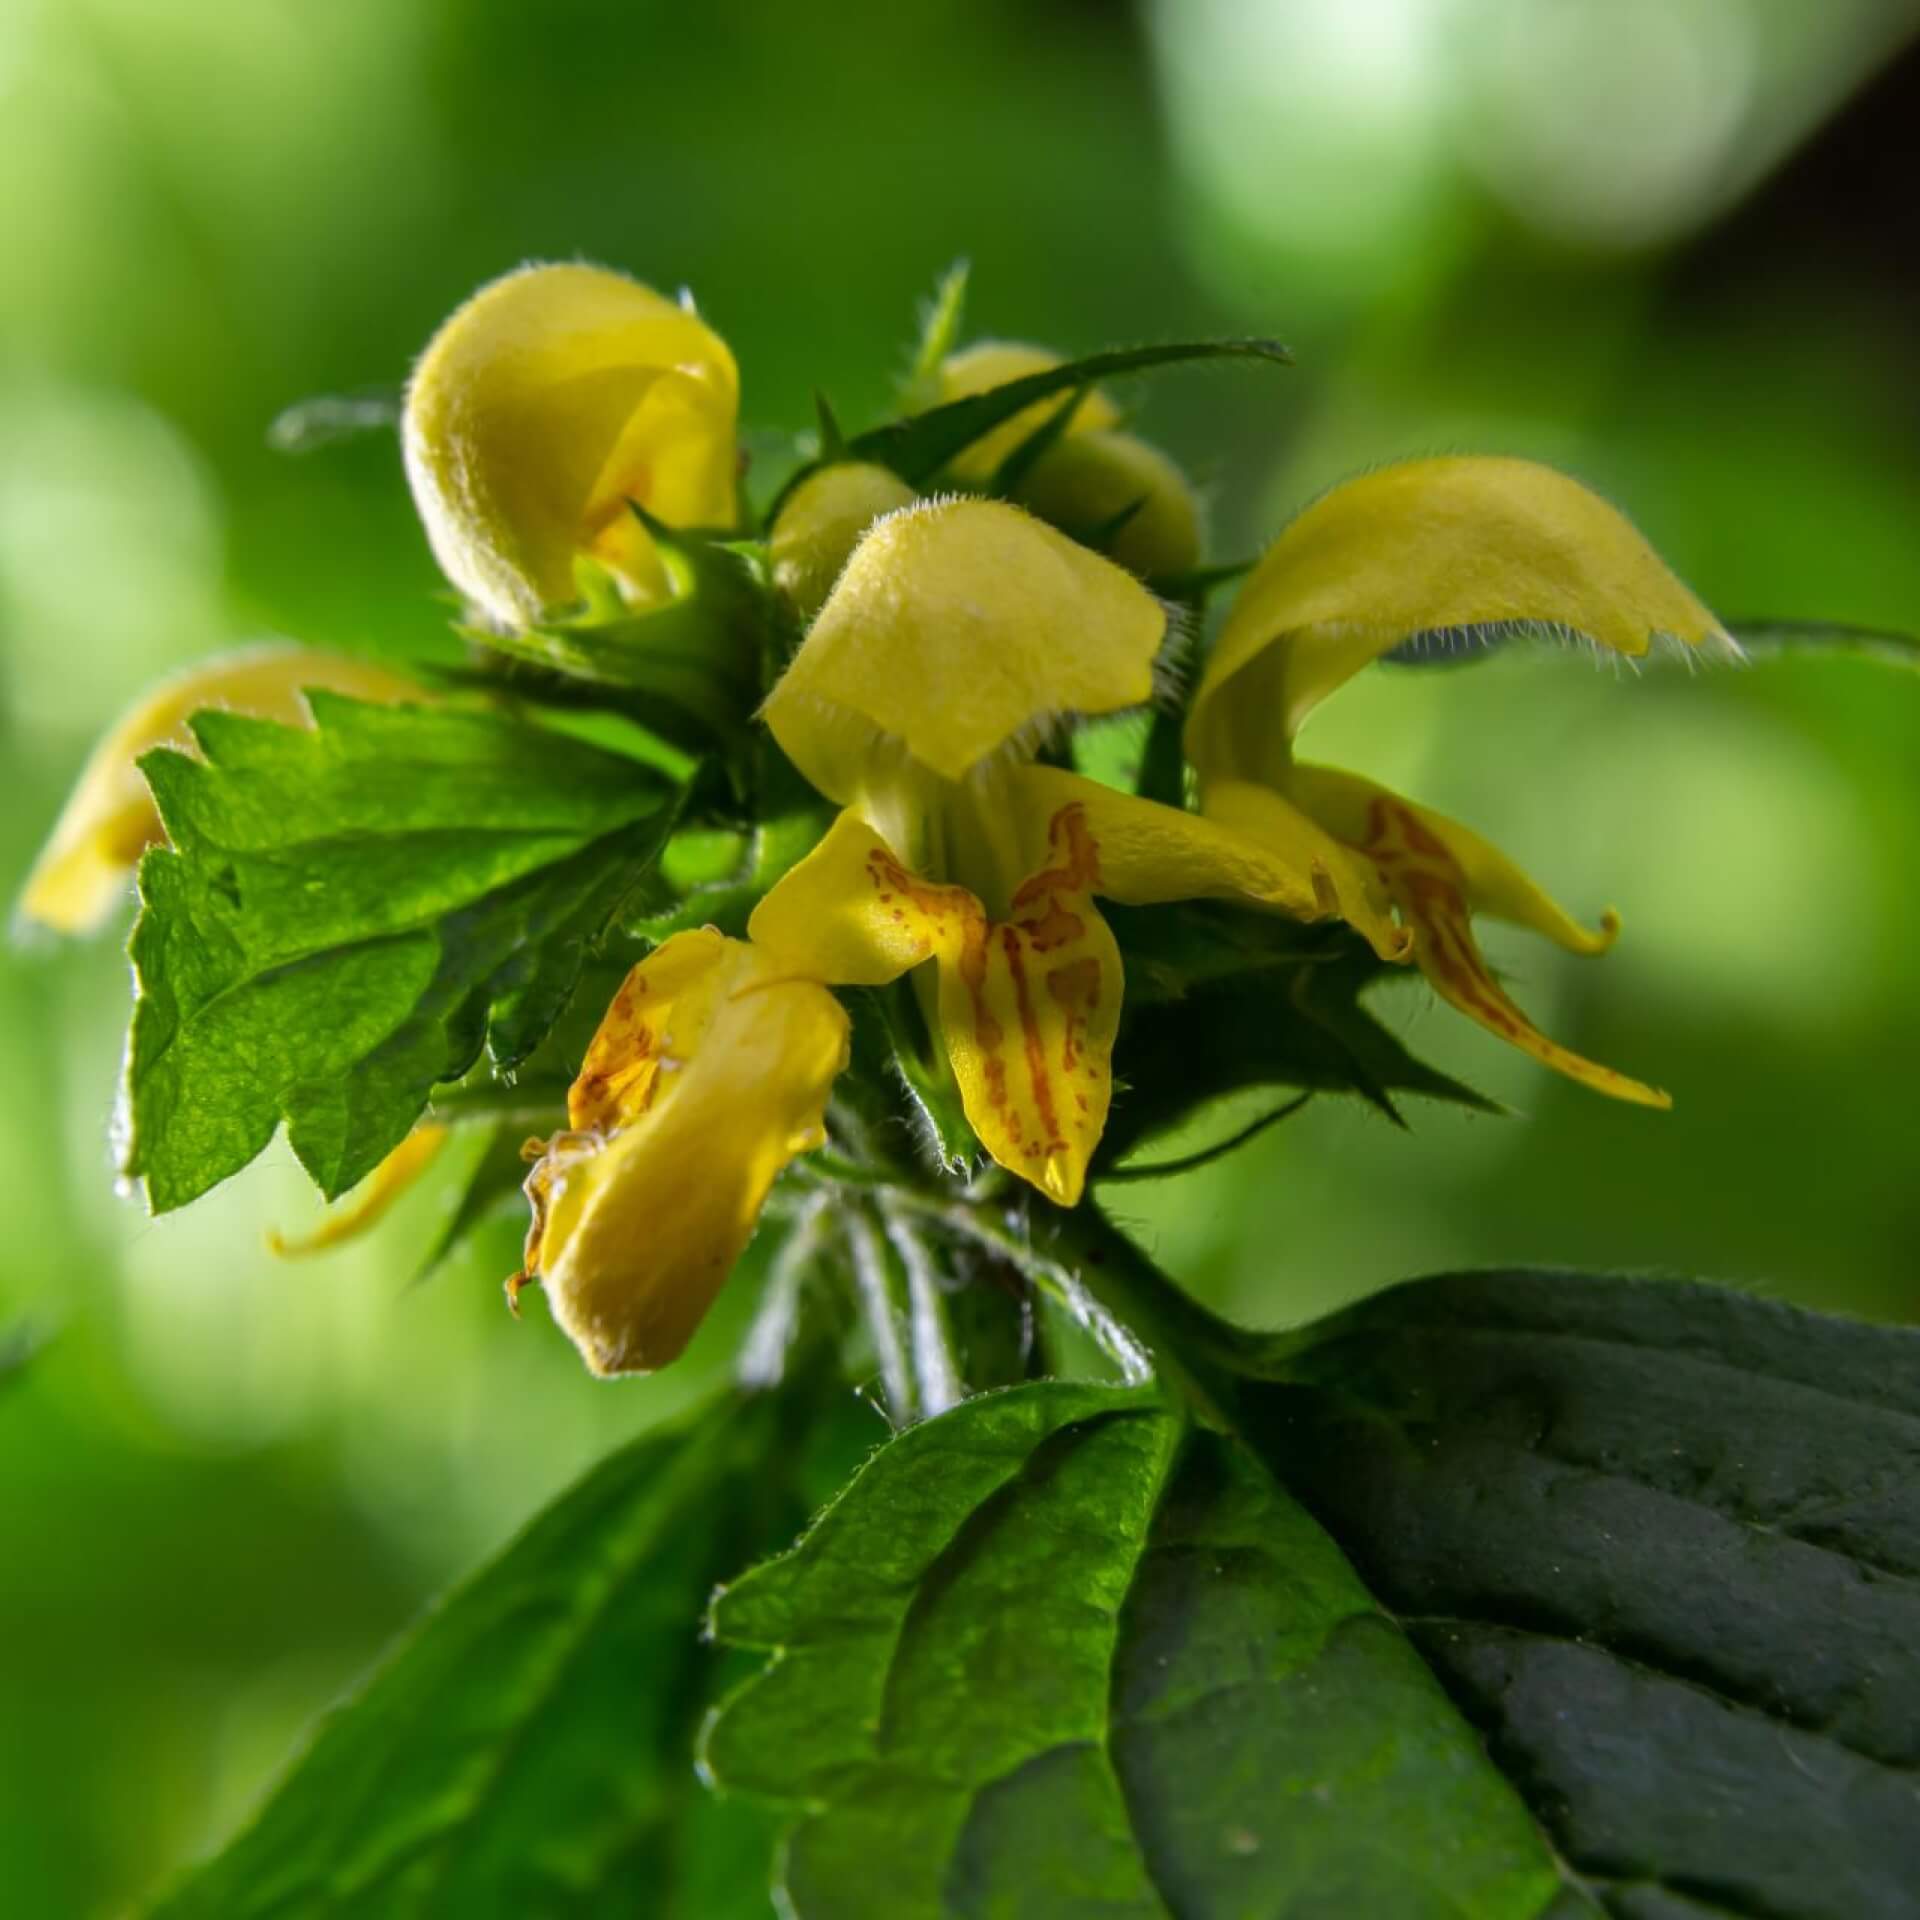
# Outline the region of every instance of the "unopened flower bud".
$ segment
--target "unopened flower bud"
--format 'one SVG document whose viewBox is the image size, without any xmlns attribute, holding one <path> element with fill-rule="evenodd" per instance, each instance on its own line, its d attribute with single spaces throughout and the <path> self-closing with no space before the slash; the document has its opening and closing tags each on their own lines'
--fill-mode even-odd
<svg viewBox="0 0 1920 1920">
<path fill-rule="evenodd" d="M 485 617 L 502 627 L 526 626 L 578 598 L 575 567 L 583 557 L 611 574 L 630 603 L 649 606 L 671 597 L 673 582 L 634 504 L 662 525 L 685 528 L 729 526 L 735 515 L 737 372 L 726 344 L 688 308 L 622 275 L 582 264 L 526 267 L 480 290 L 442 326 L 415 369 L 404 416 L 404 448 L 409 479 L 434 552 L 448 578 Z"/>
<path fill-rule="evenodd" d="M 1039 516 L 1098 549 L 1137 575 L 1153 581 L 1188 572 L 1198 563 L 1201 547 L 1199 503 L 1192 487 L 1174 460 L 1133 434 L 1115 431 L 1069 433 L 1046 450 L 1019 482 L 1014 496 Z"/>
<path fill-rule="evenodd" d="M 984 340 L 947 358 L 940 367 L 940 396 L 943 403 L 970 397 L 1062 365 L 1062 356 L 1048 349 L 1024 343 Z M 1044 426 L 1061 399 L 1057 396 L 1034 403 L 972 443 L 950 462 L 947 470 L 957 479 L 975 484 L 989 482 L 1003 461 L 1032 434 Z M 1120 421 L 1119 410 L 1097 389 L 1087 393 L 1075 408 L 1067 430 L 1070 435 L 1110 428 Z"/>
<path fill-rule="evenodd" d="M 876 519 L 914 502 L 915 491 L 888 469 L 863 462 L 831 465 L 809 476 L 791 494 L 777 516 L 770 536 L 774 583 L 808 623 L 825 602 L 856 544 Z"/>
</svg>

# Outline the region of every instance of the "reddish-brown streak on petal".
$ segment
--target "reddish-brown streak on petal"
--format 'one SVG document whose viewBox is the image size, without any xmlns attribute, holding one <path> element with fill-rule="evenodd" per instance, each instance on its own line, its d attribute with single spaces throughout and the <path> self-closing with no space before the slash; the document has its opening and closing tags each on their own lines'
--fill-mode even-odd
<svg viewBox="0 0 1920 1920">
<path fill-rule="evenodd" d="M 1000 928 L 1002 950 L 1005 955 L 1021 1027 L 1025 1062 L 1034 1102 L 1045 1137 L 1044 1151 L 1062 1151 L 1066 1146 L 1057 1115 L 1048 1067 L 1028 984 L 1021 931 L 1014 926 Z"/>
<path fill-rule="evenodd" d="M 1087 957 L 1050 971 L 1046 977 L 1048 991 L 1066 1015 L 1062 1043 L 1061 1069 L 1070 1076 L 1080 1068 L 1083 1050 L 1082 1043 L 1090 1013 L 1099 1006 L 1101 971 L 1098 959 Z"/>
</svg>

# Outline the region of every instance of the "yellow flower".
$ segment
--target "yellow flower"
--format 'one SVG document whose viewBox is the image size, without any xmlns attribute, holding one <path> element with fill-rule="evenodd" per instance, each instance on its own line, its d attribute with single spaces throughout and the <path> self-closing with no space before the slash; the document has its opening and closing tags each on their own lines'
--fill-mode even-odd
<svg viewBox="0 0 1920 1920">
<path fill-rule="evenodd" d="M 847 1060 L 847 1018 L 834 997 L 814 981 L 792 977 L 759 948 L 708 929 L 675 935 L 631 971 L 608 1010 L 569 1095 L 569 1129 L 547 1140 L 525 1186 L 534 1210 L 523 1277 L 541 1280 L 556 1319 L 597 1374 L 644 1372 L 666 1365 L 681 1353 L 750 1238 L 768 1191 L 789 1159 L 820 1143 L 827 1092 Z"/>
<path fill-rule="evenodd" d="M 1465 827 L 1357 776 L 1296 762 L 1293 739 L 1312 709 L 1368 663 L 1413 636 L 1541 623 L 1631 658 L 1646 654 L 1657 640 L 1724 657 L 1738 652 L 1730 638 L 1618 511 L 1564 475 L 1527 461 L 1498 458 L 1434 458 L 1393 465 L 1336 488 L 1302 513 L 1278 538 L 1242 589 L 1197 691 L 1186 731 L 1187 754 L 1200 775 L 1203 813 L 1280 851 L 1330 836 L 1345 853 L 1335 879 L 1343 898 L 1394 906 L 1413 936 L 1413 957 L 1443 999 L 1548 1065 L 1614 1097 L 1665 1107 L 1668 1096 L 1555 1045 L 1536 1030 L 1491 975 L 1471 930 L 1474 912 L 1522 925 L 1579 954 L 1602 952 L 1618 927 L 1610 913 L 1596 932 L 1582 928 L 1499 851 Z"/>
<path fill-rule="evenodd" d="M 418 686 L 373 663 L 286 644 L 269 644 L 217 656 L 159 683 L 125 712 L 92 753 L 22 891 L 17 916 L 65 934 L 89 931 L 106 919 L 123 896 L 127 876 L 146 847 L 162 839 L 161 824 L 136 760 L 161 744 L 193 750 L 186 722 L 199 710 L 223 708 L 291 724 L 311 724 L 303 690 L 317 688 L 384 702 L 423 697 Z"/>
<path fill-rule="evenodd" d="M 303 1257 L 336 1249 L 371 1230 L 432 1166 L 452 1135 L 448 1126 L 424 1120 L 366 1176 L 349 1198 L 305 1234 L 289 1235 L 273 1227 L 266 1231 L 268 1250 L 281 1257 Z"/>
<path fill-rule="evenodd" d="M 405 406 L 404 449 L 409 480 L 435 555 L 448 578 L 486 618 L 506 628 L 526 625 L 582 597 L 575 570 L 583 562 L 607 570 L 633 605 L 656 605 L 675 591 L 665 561 L 628 502 L 638 502 L 656 521 L 675 527 L 728 527 L 735 520 L 737 372 L 727 345 L 689 309 L 620 274 L 582 264 L 525 267 L 481 289 L 443 325 L 416 367 Z"/>
<path fill-rule="evenodd" d="M 1093 897 L 1141 905 L 1202 896 L 1244 898 L 1312 919 L 1339 909 L 1311 857 L 1284 857 L 1194 815 L 1115 791 L 1069 771 L 1031 764 L 1031 752 L 1057 720 L 1133 707 L 1150 698 L 1167 616 L 1130 575 L 1011 504 L 951 500 L 922 504 L 880 520 L 857 547 L 764 713 L 778 741 L 807 778 L 845 809 L 821 844 L 764 898 L 749 934 L 793 970 L 835 985 L 879 985 L 933 960 L 928 998 L 970 1121 L 992 1158 L 1065 1205 L 1077 1201 L 1110 1099 L 1109 1061 L 1123 990 L 1120 954 Z M 1373 927 L 1387 951 L 1400 951 L 1404 938 L 1382 915 Z"/>
</svg>

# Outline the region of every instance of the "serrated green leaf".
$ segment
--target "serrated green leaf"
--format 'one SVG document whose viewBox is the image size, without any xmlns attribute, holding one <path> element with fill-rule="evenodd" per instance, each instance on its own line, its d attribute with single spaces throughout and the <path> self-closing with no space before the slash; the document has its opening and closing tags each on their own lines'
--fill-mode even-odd
<svg viewBox="0 0 1920 1920">
<path fill-rule="evenodd" d="M 1920 1881 L 1920 1332 L 1838 1321 L 1698 1284 L 1522 1271 L 1440 1278 L 1393 1290 L 1328 1323 L 1293 1360 L 1294 1386 L 1249 1388 L 1253 1440 L 1400 1617 L 1576 1870 L 1592 1879 L 1620 1920 L 1766 1915 L 1772 1920 L 1910 1920 Z"/>
<path fill-rule="evenodd" d="M 730 1920 L 768 1914 L 772 1823 L 748 1808 L 718 1806 L 697 1786 L 692 1738 L 712 1699 L 740 1676 L 741 1664 L 700 1641 L 700 1611 L 717 1580 L 791 1535 L 805 1511 L 870 1451 L 879 1423 L 850 1393 L 816 1391 L 828 1374 L 813 1364 L 790 1391 L 728 1394 L 676 1428 L 647 1435 L 604 1460 L 406 1637 L 360 1692 L 319 1724 L 311 1746 L 225 1851 L 188 1874 L 151 1909 L 158 1920 L 563 1920 L 647 1914 L 665 1920 Z"/>
<path fill-rule="evenodd" d="M 142 1179 L 155 1212 L 180 1206 L 255 1158 L 284 1120 L 295 1153 L 329 1198 L 351 1187 L 406 1135 L 435 1085 L 464 1075 L 486 1045 L 502 1070 L 527 1058 L 564 1006 L 586 956 L 654 856 L 673 815 L 674 789 L 652 768 L 492 714 L 375 706 L 315 692 L 313 731 L 216 711 L 193 722 L 204 759 L 162 748 L 142 760 L 171 842 L 142 861 L 143 909 L 131 943 L 138 990 L 123 1099 L 126 1173 Z"/>
<path fill-rule="evenodd" d="M 1223 359 L 1242 359 L 1289 365 L 1292 357 L 1280 343 L 1266 339 L 1231 339 L 1107 350 L 1008 382 L 985 392 L 959 399 L 858 435 L 849 445 L 854 458 L 886 465 L 914 486 L 927 482 L 962 451 L 1031 405 L 1102 380 L 1186 362 Z"/>
<path fill-rule="evenodd" d="M 721 1787 L 804 1807 L 784 1853 L 783 1894 L 797 1920 L 915 1920 L 984 1915 L 1117 1920 L 1318 1913 L 1414 1920 L 1533 1920 L 1595 1911 L 1569 1891 L 1530 1819 L 1392 1622 L 1376 1608 L 1333 1545 L 1234 1442 L 1186 1428 L 1152 1401 L 1125 1390 L 1049 1383 L 983 1396 L 906 1433 L 876 1456 L 794 1550 L 721 1592 L 712 1619 L 722 1639 L 776 1652 L 774 1663 L 728 1702 L 707 1732 L 704 1761 Z"/>
</svg>

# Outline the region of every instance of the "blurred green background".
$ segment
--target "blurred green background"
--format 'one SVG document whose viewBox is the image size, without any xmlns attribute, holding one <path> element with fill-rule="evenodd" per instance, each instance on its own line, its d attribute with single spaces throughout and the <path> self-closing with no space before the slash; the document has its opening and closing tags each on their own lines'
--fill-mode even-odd
<svg viewBox="0 0 1920 1920">
<path fill-rule="evenodd" d="M 1620 500 L 1718 611 L 1920 628 L 1920 229 L 1910 130 L 1920 106 L 1914 6 L 1864 0 L 1163 0 L 1143 6 L 956 0 L 680 8 L 633 0 L 0 0 L 0 708 L 12 800 L 0 826 L 10 896 L 92 736 L 160 670 L 264 632 L 400 653 L 430 646 L 442 612 L 388 435 L 287 458 L 265 436 L 277 411 L 309 394 L 394 385 L 442 315 L 480 281 L 525 258 L 587 256 L 696 292 L 743 362 L 750 423 L 799 428 L 818 384 L 852 422 L 885 406 L 919 298 L 953 257 L 973 260 L 973 327 L 1084 350 L 1115 341 L 1258 329 L 1294 343 L 1297 371 L 1171 374 L 1141 396 L 1140 420 L 1206 481 L 1220 555 L 1243 553 L 1331 479 L 1399 452 L 1503 449 L 1560 461 Z M 0 1321 L 50 1338 L 0 1389 L 0 1905 L 10 1917 L 109 1914 L 229 1829 L 312 1715 L 412 1612 L 595 1455 L 697 1391 L 701 1360 L 649 1384 L 594 1385 L 536 1308 L 517 1326 L 500 1309 L 514 1227 L 414 1289 L 408 1262 L 445 1198 L 422 1190 L 367 1242 L 319 1261 L 274 1263 L 260 1237 L 315 1211 L 284 1147 L 189 1213 L 152 1223 L 112 1195 L 106 1134 L 128 992 L 118 938 L 9 953 L 0 974 L 0 1147 L 10 1171 Z M 1113 1194 L 1177 1273 L 1245 1318 L 1283 1322 L 1417 1271 L 1507 1259 L 1676 1269 L 1887 1318 L 1920 1312 L 1914 957 L 1920 943 L 1920 678 L 1830 657 L 1703 677 L 1600 674 L 1583 658 L 1522 654 L 1469 671 L 1367 674 L 1314 722 L 1316 754 L 1375 773 L 1491 832 L 1583 914 L 1616 902 L 1628 931 L 1603 964 L 1491 939 L 1545 1028 L 1676 1093 L 1671 1117 L 1611 1106 L 1543 1073 L 1411 990 L 1380 1003 L 1423 1051 L 1510 1103 L 1510 1120 L 1415 1110 L 1413 1133 L 1326 1103 L 1191 1184 Z"/>
</svg>

